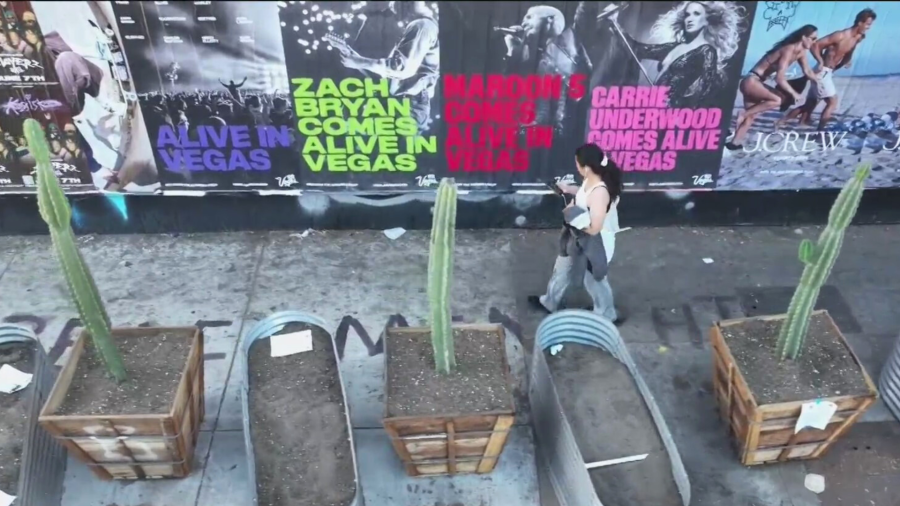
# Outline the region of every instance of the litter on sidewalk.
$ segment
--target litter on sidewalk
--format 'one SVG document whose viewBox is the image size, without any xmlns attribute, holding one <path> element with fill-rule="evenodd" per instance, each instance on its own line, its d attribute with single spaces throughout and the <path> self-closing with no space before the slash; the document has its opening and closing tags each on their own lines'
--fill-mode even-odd
<svg viewBox="0 0 900 506">
<path fill-rule="evenodd" d="M 643 454 L 626 457 L 622 457 L 620 458 L 594 462 L 585 464 L 587 470 L 591 470 L 592 469 L 625 463 L 641 461 L 647 458 L 649 454 Z"/>
<path fill-rule="evenodd" d="M 32 382 L 32 374 L 25 373 L 5 363 L 0 369 L 0 393 L 11 394 L 19 391 L 27 387 Z"/>
</svg>

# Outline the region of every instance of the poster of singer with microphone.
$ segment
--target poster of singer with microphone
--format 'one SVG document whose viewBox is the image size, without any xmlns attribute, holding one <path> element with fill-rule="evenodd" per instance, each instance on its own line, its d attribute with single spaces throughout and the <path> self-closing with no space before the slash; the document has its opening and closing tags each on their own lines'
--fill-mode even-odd
<svg viewBox="0 0 900 506">
<path fill-rule="evenodd" d="M 594 67 L 590 82 L 591 108 L 586 134 L 588 141 L 601 145 L 626 173 L 626 189 L 710 188 L 714 186 L 753 17 L 756 7 L 755 2 L 703 1 L 679 2 L 598 2 L 597 35 L 588 49 Z"/>
<path fill-rule="evenodd" d="M 442 2 L 442 32 L 457 34 L 442 41 L 445 112 L 444 118 L 447 131 L 446 153 L 449 171 L 467 171 L 499 187 L 544 187 L 547 179 L 561 176 L 574 170 L 571 161 L 575 148 L 584 143 L 584 131 L 590 102 L 586 85 L 593 66 L 584 44 L 597 29 L 595 2 Z M 477 145 L 484 138 L 505 140 L 487 145 Z M 479 116 L 468 112 L 474 108 L 484 112 Z M 456 142 L 460 137 L 470 145 Z"/>
</svg>

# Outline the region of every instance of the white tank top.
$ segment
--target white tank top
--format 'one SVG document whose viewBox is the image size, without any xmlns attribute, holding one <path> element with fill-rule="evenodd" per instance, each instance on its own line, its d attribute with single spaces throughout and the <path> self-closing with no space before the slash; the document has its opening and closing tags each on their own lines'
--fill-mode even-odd
<svg viewBox="0 0 900 506">
<path fill-rule="evenodd" d="M 620 231 L 617 210 L 618 198 L 611 205 L 605 217 L 601 231 L 601 235 L 607 255 L 607 261 L 611 262 L 615 248 L 615 234 Z M 607 187 L 603 182 L 598 183 L 590 188 L 586 188 L 586 182 L 584 182 L 579 189 L 575 197 L 575 205 L 583 209 L 588 210 L 587 201 L 588 195 L 598 187 Z"/>
</svg>

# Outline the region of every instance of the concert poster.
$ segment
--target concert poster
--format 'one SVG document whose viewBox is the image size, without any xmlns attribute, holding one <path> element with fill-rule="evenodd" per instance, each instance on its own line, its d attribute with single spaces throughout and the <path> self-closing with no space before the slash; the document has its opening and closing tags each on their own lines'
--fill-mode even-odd
<svg viewBox="0 0 900 506">
<path fill-rule="evenodd" d="M 157 2 L 112 2 L 136 88 L 162 185 L 167 189 L 229 190 L 279 188 L 289 190 L 298 188 L 299 154 L 280 31 L 274 28 L 278 26 L 278 2 L 161 1 Z"/>
<path fill-rule="evenodd" d="M 42 124 L 50 149 L 51 161 L 63 186 L 78 186 L 91 184 L 91 176 L 83 146 L 83 140 L 73 120 L 72 93 L 78 93 L 76 84 L 65 81 L 66 62 L 71 60 L 65 49 L 65 42 L 57 32 L 46 33 L 39 24 L 32 2 L 0 2 L 0 188 L 35 188 L 35 160 L 28 148 L 23 129 L 24 119 L 33 118 Z"/>
<path fill-rule="evenodd" d="M 298 152 L 302 159 L 300 177 L 305 188 L 331 191 L 413 189 L 434 184 L 443 174 L 442 136 L 440 15 L 438 2 L 289 2 L 278 10 L 295 115 L 293 119 L 300 139 Z"/>
</svg>

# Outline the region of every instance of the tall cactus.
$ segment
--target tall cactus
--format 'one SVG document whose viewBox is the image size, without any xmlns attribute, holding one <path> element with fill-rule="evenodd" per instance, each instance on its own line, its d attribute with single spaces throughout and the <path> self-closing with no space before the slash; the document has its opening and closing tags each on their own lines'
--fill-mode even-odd
<svg viewBox="0 0 900 506">
<path fill-rule="evenodd" d="M 456 367 L 450 302 L 454 252 L 457 196 L 457 190 L 453 179 L 445 178 L 439 184 L 434 208 L 428 271 L 428 290 L 431 314 L 431 331 L 436 368 L 439 373 L 447 374 Z"/>
<path fill-rule="evenodd" d="M 112 339 L 110 321 L 92 276 L 77 246 L 76 239 L 71 227 L 71 209 L 50 162 L 49 149 L 45 134 L 40 124 L 35 119 L 27 119 L 24 123 L 24 131 L 29 150 L 37 162 L 38 203 L 40 214 L 49 227 L 53 245 L 62 268 L 70 292 L 76 304 L 82 323 L 88 331 L 96 348 L 113 378 L 120 383 L 127 379 L 125 367 Z"/>
<path fill-rule="evenodd" d="M 781 328 L 777 345 L 777 352 L 781 360 L 789 359 L 794 361 L 799 355 L 808 331 L 811 315 L 823 284 L 829 275 L 841 248 L 845 232 L 857 211 L 865 186 L 865 182 L 871 172 L 871 164 L 859 166 L 854 176 L 840 192 L 830 211 L 827 225 L 820 235 L 816 244 L 805 238 L 799 246 L 799 258 L 805 265 L 800 282 L 791 300 L 785 322 Z"/>
</svg>

